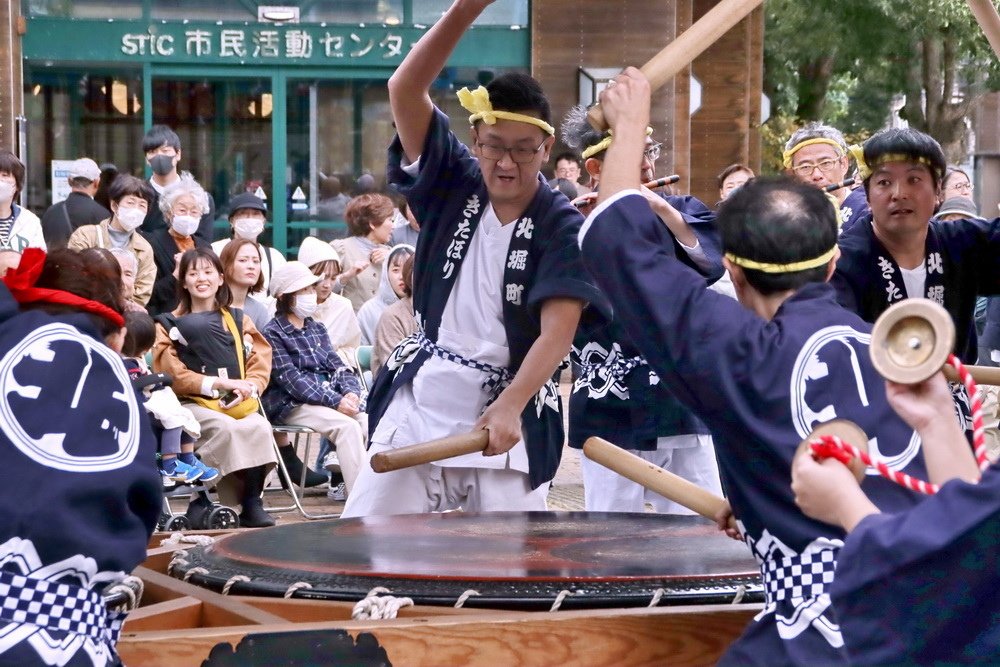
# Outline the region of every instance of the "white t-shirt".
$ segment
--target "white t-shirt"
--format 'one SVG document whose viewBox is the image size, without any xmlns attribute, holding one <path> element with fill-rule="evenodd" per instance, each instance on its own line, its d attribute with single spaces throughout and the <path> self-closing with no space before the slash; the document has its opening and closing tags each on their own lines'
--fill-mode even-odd
<svg viewBox="0 0 1000 667">
<path fill-rule="evenodd" d="M 438 345 L 463 357 L 499 367 L 506 367 L 511 359 L 503 321 L 503 274 L 508 249 L 516 224 L 501 225 L 492 205 L 488 205 L 471 240 L 463 263 L 444 310 L 438 336 Z M 372 438 L 372 442 L 400 447 L 470 431 L 481 415 L 489 396 L 481 389 L 486 373 L 432 355 L 418 371 L 411 385 L 401 387 L 394 395 Z M 508 468 L 524 472 L 529 471 L 525 443 L 521 440 L 506 455 L 490 457 L 475 453 L 438 462 L 440 466 L 500 469 Z"/>
<path fill-rule="evenodd" d="M 926 264 L 922 264 L 918 267 L 913 269 L 906 269 L 900 268 L 905 288 L 906 294 L 908 298 L 924 298 L 926 295 L 925 289 L 926 277 Z"/>
</svg>

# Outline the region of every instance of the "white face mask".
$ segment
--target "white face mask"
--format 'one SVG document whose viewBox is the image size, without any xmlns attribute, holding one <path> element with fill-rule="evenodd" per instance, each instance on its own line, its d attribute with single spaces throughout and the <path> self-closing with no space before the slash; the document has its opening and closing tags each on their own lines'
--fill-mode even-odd
<svg viewBox="0 0 1000 667">
<path fill-rule="evenodd" d="M 15 185 L 7 181 L 0 181 L 0 201 L 9 201 L 13 199 L 16 189 Z"/>
<path fill-rule="evenodd" d="M 200 219 L 193 216 L 174 216 L 171 223 L 172 229 L 178 234 L 185 237 L 190 236 L 196 232 L 199 226 Z"/>
<path fill-rule="evenodd" d="M 315 313 L 318 307 L 318 303 L 316 294 L 301 294 L 296 296 L 292 310 L 294 314 L 303 319 L 310 317 Z"/>
<path fill-rule="evenodd" d="M 124 230 L 129 232 L 133 231 L 142 224 L 147 213 L 141 209 L 134 207 L 127 207 L 119 206 L 116 217 L 120 225 Z"/>
<path fill-rule="evenodd" d="M 255 240 L 261 234 L 264 229 L 264 219 L 249 217 L 242 217 L 233 220 L 233 225 L 236 236 L 244 239 Z"/>
</svg>

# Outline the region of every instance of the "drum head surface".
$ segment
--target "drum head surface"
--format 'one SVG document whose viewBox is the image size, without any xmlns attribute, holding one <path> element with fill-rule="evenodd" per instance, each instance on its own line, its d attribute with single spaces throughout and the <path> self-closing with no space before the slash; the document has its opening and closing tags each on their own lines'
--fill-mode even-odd
<svg viewBox="0 0 1000 667">
<path fill-rule="evenodd" d="M 466 605 L 522 608 L 547 607 L 562 590 L 571 591 L 562 606 L 623 606 L 649 600 L 657 587 L 684 603 L 731 599 L 740 585 L 759 591 L 758 567 L 745 544 L 727 538 L 704 518 L 643 514 L 572 512 L 485 513 L 479 514 L 456 512 L 309 522 L 229 535 L 208 546 L 190 550 L 186 564 L 173 569 L 176 577 L 197 566 L 209 570 L 191 575 L 192 582 L 219 590 L 234 575 L 250 576 L 251 581 L 234 583 L 232 593 L 280 596 L 295 582 L 306 582 L 312 587 L 298 590 L 296 596 L 357 601 L 376 585 L 390 588 L 393 595 L 410 597 L 422 604 L 451 604 L 469 589 L 479 591 Z"/>
</svg>

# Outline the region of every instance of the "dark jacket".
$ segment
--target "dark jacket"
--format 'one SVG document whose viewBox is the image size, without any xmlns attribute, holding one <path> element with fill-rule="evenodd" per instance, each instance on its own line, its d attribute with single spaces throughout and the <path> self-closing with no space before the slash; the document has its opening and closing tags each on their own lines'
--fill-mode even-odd
<svg viewBox="0 0 1000 667">
<path fill-rule="evenodd" d="M 156 276 L 147 309 L 150 315 L 155 317 L 159 314 L 172 311 L 177 306 L 177 280 L 172 276 L 176 263 L 173 256 L 180 251 L 175 241 L 165 226 L 146 237 L 152 247 L 156 269 Z M 210 243 L 194 235 L 195 247 L 210 247 Z"/>
<path fill-rule="evenodd" d="M 40 220 L 44 237 L 48 251 L 65 248 L 71 234 L 79 227 L 85 225 L 96 224 L 111 217 L 111 212 L 84 193 L 72 191 L 65 200 L 57 203 L 47 209 Z"/>
</svg>

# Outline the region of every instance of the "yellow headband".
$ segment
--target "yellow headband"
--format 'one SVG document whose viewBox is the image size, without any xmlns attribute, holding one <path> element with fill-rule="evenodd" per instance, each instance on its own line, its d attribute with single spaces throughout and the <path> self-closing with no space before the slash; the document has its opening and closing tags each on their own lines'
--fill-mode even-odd
<svg viewBox="0 0 1000 667">
<path fill-rule="evenodd" d="M 582 159 L 586 160 L 588 158 L 607 149 L 612 142 L 612 133 L 609 129 L 608 135 L 600 141 L 584 150 L 581 155 Z M 646 127 L 646 135 L 651 136 L 653 132 L 652 127 Z"/>
<path fill-rule="evenodd" d="M 816 258 L 786 264 L 764 263 L 738 257 L 729 252 L 724 255 L 732 263 L 745 268 L 771 274 L 789 273 L 802 271 L 817 268 L 825 265 L 833 258 L 837 250 L 836 244 L 830 250 Z"/>
<path fill-rule="evenodd" d="M 932 163 L 927 157 L 909 155 L 901 153 L 887 153 L 880 156 L 875 160 L 874 164 L 870 165 L 865 161 L 863 147 L 859 145 L 851 145 L 849 151 L 857 165 L 858 175 L 861 180 L 867 180 L 873 172 L 875 167 L 884 164 L 894 162 L 914 162 L 926 165 L 931 171 L 935 170 Z"/>
<path fill-rule="evenodd" d="M 842 155 L 843 148 L 841 144 L 834 140 L 826 138 L 815 138 L 802 141 L 795 145 L 791 148 L 783 152 L 782 156 L 784 169 L 792 169 L 792 159 L 795 153 L 807 146 L 818 144 L 827 144 L 833 146 L 838 149 L 838 154 Z"/>
<path fill-rule="evenodd" d="M 555 131 L 553 126 L 541 119 L 526 115 L 513 112 L 494 110 L 490 101 L 487 89 L 480 85 L 476 90 L 471 91 L 467 88 L 460 89 L 457 94 L 460 105 L 472 114 L 469 119 L 470 124 L 474 124 L 478 120 L 482 120 L 488 125 L 494 125 L 500 119 L 527 123 L 538 127 L 550 135 L 554 135 Z"/>
</svg>

